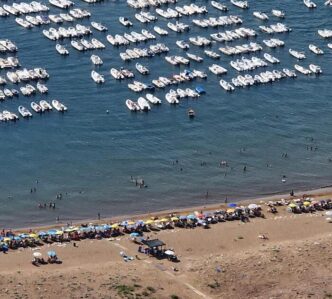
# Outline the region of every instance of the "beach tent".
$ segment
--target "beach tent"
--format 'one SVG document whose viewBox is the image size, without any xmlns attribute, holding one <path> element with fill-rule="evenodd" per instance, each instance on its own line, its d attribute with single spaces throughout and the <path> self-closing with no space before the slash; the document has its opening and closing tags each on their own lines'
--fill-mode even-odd
<svg viewBox="0 0 332 299">
<path fill-rule="evenodd" d="M 158 239 L 155 239 L 151 240 L 143 240 L 142 243 L 150 248 L 159 247 L 166 245 L 164 242 Z"/>
</svg>

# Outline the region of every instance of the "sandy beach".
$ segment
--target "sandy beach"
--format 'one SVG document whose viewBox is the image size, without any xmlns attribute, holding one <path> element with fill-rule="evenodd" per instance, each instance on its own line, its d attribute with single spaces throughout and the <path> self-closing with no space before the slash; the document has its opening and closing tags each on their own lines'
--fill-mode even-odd
<svg viewBox="0 0 332 299">
<path fill-rule="evenodd" d="M 158 238 L 164 241 L 169 249 L 173 247 L 181 262 L 175 264 L 167 260 L 158 260 L 136 251 L 138 247 L 127 235 L 117 238 L 97 240 L 84 240 L 77 243 L 77 248 L 71 243 L 45 245 L 37 249 L 44 255 L 50 250 L 55 250 L 63 262 L 60 266 L 52 264 L 36 267 L 31 264 L 32 256 L 36 249 L 25 249 L 11 250 L 6 254 L 0 254 L 0 291 L 3 298 L 171 298 L 328 298 L 332 295 L 332 267 L 330 263 L 332 254 L 329 249 L 332 244 L 331 224 L 326 223 L 325 211 L 298 215 L 286 212 L 286 207 L 278 207 L 278 214 L 267 213 L 264 206 L 265 219 L 253 217 L 248 224 L 235 221 L 213 224 L 210 229 L 185 229 L 179 228 L 144 234 L 152 238 Z M 133 261 L 125 262 L 120 255 L 121 251 L 134 257 Z M 321 189 L 315 199 L 328 198 L 330 193 L 324 193 Z M 264 240 L 257 237 L 263 234 L 269 239 Z"/>
</svg>

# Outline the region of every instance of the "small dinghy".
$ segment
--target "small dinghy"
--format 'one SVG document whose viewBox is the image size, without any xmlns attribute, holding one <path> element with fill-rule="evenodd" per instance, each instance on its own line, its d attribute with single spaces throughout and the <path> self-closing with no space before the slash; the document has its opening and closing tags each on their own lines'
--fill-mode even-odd
<svg viewBox="0 0 332 299">
<path fill-rule="evenodd" d="M 137 103 L 141 110 L 146 112 L 150 110 L 151 110 L 151 108 L 148 102 L 145 98 L 141 97 L 140 97 L 137 102 Z"/>
<path fill-rule="evenodd" d="M 103 63 L 102 59 L 98 56 L 96 55 L 91 55 L 90 59 L 94 65 L 102 65 Z"/>
<path fill-rule="evenodd" d="M 34 102 L 31 102 L 31 107 L 36 113 L 40 113 L 44 111 L 43 110 L 41 106 Z"/>
<path fill-rule="evenodd" d="M 135 111 L 135 112 L 140 110 L 140 109 L 139 105 L 135 102 L 129 99 L 126 100 L 126 105 L 130 111 Z"/>
<path fill-rule="evenodd" d="M 136 66 L 137 71 L 143 75 L 148 75 L 149 73 L 149 69 L 141 64 L 137 63 L 136 62 L 135 68 Z"/>
<path fill-rule="evenodd" d="M 23 118 L 27 118 L 32 117 L 32 113 L 26 108 L 23 106 L 19 106 L 18 109 L 19 112 Z"/>
<path fill-rule="evenodd" d="M 104 83 L 105 79 L 104 81 L 104 77 L 95 71 L 92 71 L 91 74 L 91 76 L 95 83 L 99 84 Z"/>
<path fill-rule="evenodd" d="M 52 106 L 45 100 L 41 100 L 39 103 L 39 104 L 41 107 L 43 111 L 48 111 L 52 110 Z"/>
<path fill-rule="evenodd" d="M 59 101 L 57 100 L 52 100 L 52 105 L 56 110 L 60 112 L 63 112 L 67 111 L 67 107 Z"/>
<path fill-rule="evenodd" d="M 161 104 L 161 100 L 152 94 L 146 94 L 146 99 L 152 104 L 158 105 Z"/>
</svg>

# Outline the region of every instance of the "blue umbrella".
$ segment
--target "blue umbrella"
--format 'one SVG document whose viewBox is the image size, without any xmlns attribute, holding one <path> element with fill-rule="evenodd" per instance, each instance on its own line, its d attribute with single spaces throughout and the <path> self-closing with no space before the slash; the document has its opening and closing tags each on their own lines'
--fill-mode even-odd
<svg viewBox="0 0 332 299">
<path fill-rule="evenodd" d="M 229 202 L 228 207 L 234 208 L 238 205 L 235 203 L 230 203 Z"/>
<path fill-rule="evenodd" d="M 182 220 L 186 220 L 188 218 L 185 216 L 180 216 L 179 219 Z"/>
<path fill-rule="evenodd" d="M 56 252 L 54 251 L 48 251 L 47 255 L 48 253 L 48 256 L 52 257 L 56 256 Z"/>
<path fill-rule="evenodd" d="M 111 226 L 106 224 L 107 225 L 102 226 L 105 227 L 103 228 L 107 230 L 111 228 Z"/>
<path fill-rule="evenodd" d="M 187 219 L 192 219 L 190 220 L 196 219 L 196 216 L 192 214 L 191 214 L 187 216 Z"/>
<path fill-rule="evenodd" d="M 127 220 L 128 221 L 123 221 L 121 222 L 121 226 L 127 226 L 129 221 Z"/>
<path fill-rule="evenodd" d="M 132 237 L 137 237 L 140 235 L 136 232 L 134 232 L 129 235 Z"/>
<path fill-rule="evenodd" d="M 23 233 L 19 235 L 21 238 L 29 238 L 29 234 L 28 234 Z"/>
<path fill-rule="evenodd" d="M 18 236 L 15 236 L 13 239 L 16 241 L 20 241 L 22 239 Z"/>
<path fill-rule="evenodd" d="M 55 235 L 57 231 L 58 230 L 52 229 L 47 232 L 49 235 Z"/>
<path fill-rule="evenodd" d="M 145 224 L 144 223 L 144 221 L 142 220 L 138 220 L 136 223 L 136 224 L 141 225 Z"/>
<path fill-rule="evenodd" d="M 37 234 L 40 236 L 45 236 L 48 234 L 46 232 L 42 231 L 41 231 Z"/>
</svg>

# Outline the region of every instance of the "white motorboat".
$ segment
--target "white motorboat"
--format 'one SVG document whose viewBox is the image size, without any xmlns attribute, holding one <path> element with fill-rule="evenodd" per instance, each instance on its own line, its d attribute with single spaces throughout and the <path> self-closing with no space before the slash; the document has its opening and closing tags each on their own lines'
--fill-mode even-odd
<svg viewBox="0 0 332 299">
<path fill-rule="evenodd" d="M 316 54 L 319 55 L 320 55 L 324 54 L 323 50 L 322 50 L 315 45 L 314 44 L 310 44 L 309 47 L 310 51 L 311 51 Z"/>
<path fill-rule="evenodd" d="M 161 104 L 161 100 L 152 94 L 146 94 L 146 96 L 145 96 L 148 101 L 152 104 L 159 105 L 157 104 Z"/>
<path fill-rule="evenodd" d="M 328 44 L 327 45 L 331 50 L 332 48 L 332 43 L 330 43 Z"/>
<path fill-rule="evenodd" d="M 318 30 L 318 34 L 323 38 L 332 38 L 332 30 L 328 29 L 320 29 L 322 30 Z"/>
<path fill-rule="evenodd" d="M 209 57 L 215 59 L 219 59 L 220 57 L 221 56 L 217 53 L 213 51 L 209 50 L 204 50 L 204 53 Z"/>
<path fill-rule="evenodd" d="M 32 113 L 26 108 L 23 106 L 19 106 L 18 109 L 19 112 L 23 118 L 27 118 L 32 117 Z"/>
<path fill-rule="evenodd" d="M 322 72 L 322 70 L 320 66 L 314 64 L 310 64 L 309 67 L 310 70 L 315 74 L 321 74 Z"/>
<path fill-rule="evenodd" d="M 211 5 L 215 8 L 221 11 L 228 11 L 228 10 L 227 6 L 222 4 L 219 2 L 215 1 L 211 1 Z"/>
<path fill-rule="evenodd" d="M 286 68 L 284 68 L 283 71 L 286 75 L 287 77 L 292 78 L 296 78 L 297 76 L 295 71 L 294 70 L 290 70 Z"/>
<path fill-rule="evenodd" d="M 189 53 L 186 53 L 187 57 L 194 61 L 198 62 L 202 62 L 203 60 L 203 58 L 197 55 Z"/>
<path fill-rule="evenodd" d="M 280 63 L 280 60 L 273 56 L 268 53 L 264 53 L 264 55 L 263 55 L 265 59 L 269 62 L 273 64 Z"/>
<path fill-rule="evenodd" d="M 39 92 L 43 94 L 48 93 L 48 89 L 46 85 L 39 82 L 38 82 L 36 86 L 36 88 L 37 88 Z"/>
<path fill-rule="evenodd" d="M 104 32 L 108 30 L 108 28 L 100 23 L 95 22 L 91 22 L 91 26 L 95 29 L 101 32 Z"/>
<path fill-rule="evenodd" d="M 309 8 L 316 8 L 317 6 L 313 1 L 309 0 L 303 0 L 304 5 Z"/>
<path fill-rule="evenodd" d="M 235 6 L 243 9 L 248 9 L 249 7 L 249 5 L 247 1 L 233 0 L 229 1 Z"/>
<path fill-rule="evenodd" d="M 132 26 L 133 25 L 132 23 L 128 18 L 124 17 L 119 17 L 119 21 L 123 26 L 128 27 Z"/>
<path fill-rule="evenodd" d="M 52 110 L 52 106 L 45 100 L 41 100 L 39 103 L 39 104 L 42 109 L 42 111 L 48 111 Z"/>
<path fill-rule="evenodd" d="M 149 69 L 147 67 L 142 65 L 143 64 L 138 63 L 137 62 L 135 66 L 137 70 L 137 71 L 143 75 L 148 75 L 149 73 Z"/>
<path fill-rule="evenodd" d="M 177 95 L 176 93 L 174 94 L 170 92 L 168 92 L 167 94 L 166 92 L 165 98 L 167 101 L 168 102 L 171 104 L 179 104 L 179 100 L 177 99 Z"/>
<path fill-rule="evenodd" d="M 265 13 L 257 11 L 254 11 L 253 14 L 255 17 L 261 20 L 265 21 L 269 19 L 268 15 Z"/>
<path fill-rule="evenodd" d="M 141 111 L 146 111 L 146 112 L 152 109 L 151 108 L 151 107 L 146 99 L 142 97 L 139 97 L 137 103 L 140 108 Z"/>
<path fill-rule="evenodd" d="M 275 9 L 274 8 L 271 12 L 273 15 L 279 18 L 283 18 L 285 17 L 285 13 L 283 11 Z"/>
<path fill-rule="evenodd" d="M 31 102 L 31 107 L 36 113 L 40 113 L 43 112 L 43 108 L 38 104 L 34 102 Z"/>
<path fill-rule="evenodd" d="M 79 51 L 83 51 L 87 49 L 86 48 L 81 42 L 74 40 L 72 40 L 71 43 L 72 47 Z"/>
<path fill-rule="evenodd" d="M 294 67 L 297 71 L 305 75 L 310 75 L 312 73 L 311 70 L 304 68 L 304 67 L 297 64 L 295 64 Z"/>
<path fill-rule="evenodd" d="M 177 42 L 176 40 L 176 45 L 180 48 L 184 50 L 186 50 L 190 48 L 189 44 L 182 40 L 178 40 Z"/>
<path fill-rule="evenodd" d="M 104 81 L 104 77 L 95 71 L 92 71 L 91 73 L 91 77 L 94 81 L 95 83 L 99 84 L 104 83 L 105 79 Z"/>
<path fill-rule="evenodd" d="M 34 25 L 33 25 L 29 22 L 21 18 L 15 18 L 15 22 L 21 26 L 27 29 L 30 29 L 34 27 Z"/>
<path fill-rule="evenodd" d="M 56 110 L 60 112 L 64 112 L 68 110 L 66 106 L 59 101 L 57 100 L 52 100 L 52 105 Z"/>
<path fill-rule="evenodd" d="M 219 82 L 221 87 L 225 89 L 227 91 L 234 91 L 235 89 L 233 85 L 222 79 Z"/>
<path fill-rule="evenodd" d="M 227 69 L 223 68 L 223 67 L 216 64 L 212 64 L 214 65 L 209 66 L 209 70 L 216 75 L 221 75 L 227 73 Z"/>
<path fill-rule="evenodd" d="M 4 120 L 13 121 L 15 121 L 19 119 L 17 115 L 13 113 L 6 110 L 5 109 L 2 113 Z"/>
<path fill-rule="evenodd" d="M 122 72 L 114 68 L 113 67 L 110 71 L 111 74 L 115 79 L 120 80 L 125 78 L 125 77 L 122 73 Z"/>
<path fill-rule="evenodd" d="M 305 59 L 306 57 L 304 52 L 300 52 L 292 49 L 289 49 L 289 51 L 290 55 L 291 55 L 296 58 L 300 60 Z"/>
<path fill-rule="evenodd" d="M 168 35 L 168 31 L 164 29 L 162 29 L 162 28 L 158 26 L 154 26 L 153 28 L 155 32 L 162 36 L 164 36 Z"/>
<path fill-rule="evenodd" d="M 127 99 L 125 103 L 126 103 L 126 105 L 130 111 L 140 111 L 140 106 L 135 102 L 129 99 Z"/>
<path fill-rule="evenodd" d="M 103 63 L 102 59 L 98 56 L 96 55 L 91 55 L 90 59 L 94 65 L 102 65 Z"/>
<path fill-rule="evenodd" d="M 69 55 L 69 51 L 65 48 L 65 46 L 58 44 L 56 44 L 56 48 L 55 46 L 57 52 L 61 55 Z"/>
</svg>

